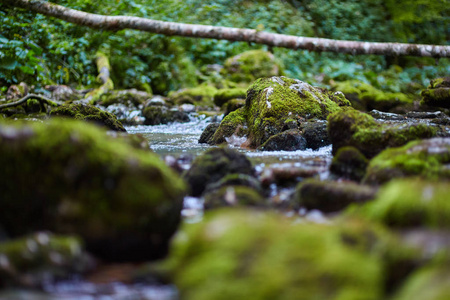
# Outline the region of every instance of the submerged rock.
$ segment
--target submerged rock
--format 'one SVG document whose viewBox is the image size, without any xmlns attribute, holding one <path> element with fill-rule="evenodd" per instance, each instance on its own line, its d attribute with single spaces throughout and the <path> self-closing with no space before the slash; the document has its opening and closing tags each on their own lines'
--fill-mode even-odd
<svg viewBox="0 0 450 300">
<path fill-rule="evenodd" d="M 222 73 L 228 78 L 233 81 L 250 83 L 259 78 L 266 77 L 277 76 L 282 75 L 282 69 L 272 53 L 262 50 L 250 50 L 229 58 L 225 61 Z"/>
<path fill-rule="evenodd" d="M 80 240 L 76 238 L 67 236 L 57 236 L 44 232 L 40 232 L 32 235 L 16 239 L 0 242 L 0 286 L 15 286 L 38 287 L 58 279 L 67 279 L 77 274 L 84 273 L 91 270 L 94 266 L 94 261 L 83 250 L 82 244 Z"/>
<path fill-rule="evenodd" d="M 450 181 L 443 181 L 439 182 L 422 180 L 417 178 L 411 179 L 401 179 L 392 181 L 381 188 L 375 200 L 364 205 L 361 209 L 360 214 L 365 217 L 385 224 L 390 226 L 399 228 L 418 227 L 436 228 L 441 229 L 445 228 L 450 229 L 450 212 L 449 191 Z"/>
<path fill-rule="evenodd" d="M 247 93 L 247 97 L 245 106 L 231 113 L 224 118 L 219 128 L 214 135 L 211 142 L 214 144 L 219 144 L 224 142 L 226 137 L 236 134 L 241 136 L 248 134 L 248 145 L 252 148 L 256 148 L 260 146 L 272 136 L 289 129 L 299 128 L 301 123 L 306 120 L 315 118 L 324 119 L 331 113 L 341 110 L 341 106 L 346 106 L 350 104 L 345 98 L 342 93 L 334 93 L 314 87 L 302 81 L 285 77 L 273 77 L 269 78 L 260 78 L 251 85 Z"/>
<path fill-rule="evenodd" d="M 126 131 L 122 124 L 117 120 L 116 116 L 91 105 L 83 104 L 67 104 L 54 109 L 51 113 L 52 117 L 53 116 L 69 117 L 78 120 L 88 121 L 108 128 L 115 131 Z"/>
<path fill-rule="evenodd" d="M 385 286 L 392 280 L 391 267 L 401 261 L 405 261 L 405 252 L 402 247 L 377 227 L 356 221 L 348 221 L 331 225 L 305 223 L 295 224 L 283 216 L 267 213 L 234 209 L 230 210 L 223 209 L 206 215 L 204 221 L 196 224 L 187 224 L 176 238 L 171 256 L 165 265 L 174 275 L 174 282 L 179 289 L 181 298 L 189 300 L 230 299 L 280 299 L 385 299 Z M 399 279 L 405 276 L 396 268 Z"/>
<path fill-rule="evenodd" d="M 441 107 L 449 109 L 450 107 L 450 77 L 446 77 L 444 78 L 438 78 L 431 81 L 427 89 L 422 91 L 421 94 L 423 98 L 420 104 L 425 104 L 429 106 L 437 107 Z"/>
<path fill-rule="evenodd" d="M 49 230 L 58 233 L 78 234 L 86 242 L 87 250 L 105 259 L 116 260 L 146 260 L 166 255 L 168 241 L 177 228 L 179 222 L 185 186 L 181 179 L 170 170 L 158 156 L 148 152 L 136 149 L 124 142 L 110 138 L 101 129 L 86 123 L 70 120 L 56 119 L 43 124 L 0 124 L 0 164 L 2 168 L 0 184 L 0 220 L 6 232 L 12 236 L 17 236 L 38 230 Z"/>
<path fill-rule="evenodd" d="M 434 137 L 438 132 L 438 127 L 421 123 L 387 124 L 383 124 L 376 121 L 369 115 L 350 108 L 331 114 L 328 118 L 328 133 L 333 146 L 332 151 L 335 154 L 338 149 L 345 146 L 352 146 L 356 148 L 368 158 L 372 158 L 386 148 L 402 146 L 410 141 Z"/>
<path fill-rule="evenodd" d="M 294 197 L 294 201 L 300 206 L 309 210 L 316 209 L 326 213 L 339 211 L 351 204 L 356 203 L 363 203 L 375 198 L 376 190 L 374 187 L 360 185 L 350 182 L 343 182 L 321 181 L 313 179 L 310 179 L 298 184 Z"/>
<path fill-rule="evenodd" d="M 420 141 L 413 141 L 401 147 L 388 149 L 385 150 L 371 160 L 368 166 L 364 182 L 372 184 L 380 184 L 388 181 L 394 178 L 401 177 L 407 177 L 418 176 L 428 179 L 437 179 L 450 180 L 450 138 L 434 138 Z"/>
<path fill-rule="evenodd" d="M 229 174 L 243 174 L 252 175 L 254 174 L 254 170 L 250 162 L 246 156 L 233 149 L 227 148 L 215 148 L 208 150 L 194 160 L 191 167 L 184 176 L 185 179 L 191 188 L 191 195 L 196 196 L 200 196 L 203 192 L 208 184 L 214 183 Z"/>
</svg>

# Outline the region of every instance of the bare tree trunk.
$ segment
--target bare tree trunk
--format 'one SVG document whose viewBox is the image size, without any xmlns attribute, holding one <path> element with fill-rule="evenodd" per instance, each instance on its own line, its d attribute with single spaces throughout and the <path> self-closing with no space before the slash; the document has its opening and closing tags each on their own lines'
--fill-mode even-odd
<svg viewBox="0 0 450 300">
<path fill-rule="evenodd" d="M 224 40 L 250 42 L 267 45 L 273 47 L 280 47 L 294 49 L 302 49 L 312 51 L 357 54 L 368 54 L 398 56 L 404 55 L 433 57 L 437 58 L 444 57 L 450 57 L 450 46 L 427 45 L 419 44 L 389 43 L 362 42 L 303 37 L 271 33 L 249 29 L 232 28 L 158 21 L 144 18 L 124 16 L 107 16 L 88 13 L 67 8 L 40 0 L 2 0 L 11 5 L 23 8 L 49 16 L 55 17 L 76 24 L 89 27 L 115 31 L 125 29 L 131 29 L 172 36 L 219 39 Z"/>
</svg>

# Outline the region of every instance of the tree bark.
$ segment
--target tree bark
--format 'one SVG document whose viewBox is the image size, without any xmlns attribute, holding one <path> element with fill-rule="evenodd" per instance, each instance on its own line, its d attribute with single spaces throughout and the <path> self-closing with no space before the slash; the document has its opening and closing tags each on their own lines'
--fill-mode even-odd
<svg viewBox="0 0 450 300">
<path fill-rule="evenodd" d="M 406 55 L 438 58 L 445 57 L 450 57 L 450 46 L 429 45 L 419 44 L 389 43 L 363 42 L 294 36 L 247 29 L 167 22 L 128 16 L 109 16 L 93 14 L 75 10 L 40 0 L 2 0 L 11 5 L 61 19 L 69 22 L 88 27 L 114 31 L 125 29 L 132 29 L 171 36 L 176 36 L 217 39 L 223 40 L 249 42 L 267 45 L 271 47 L 280 47 L 292 49 L 301 49 L 311 51 L 345 53 L 356 55 L 366 54 L 400 56 Z"/>
<path fill-rule="evenodd" d="M 114 89 L 114 85 L 112 80 L 110 77 L 110 72 L 111 70 L 108 57 L 100 51 L 96 53 L 96 61 L 98 73 L 97 80 L 101 85 L 100 87 L 93 90 L 86 94 L 85 100 L 87 100 L 93 104 L 98 100 L 99 100 L 101 96 L 109 91 Z"/>
<path fill-rule="evenodd" d="M 41 95 L 33 94 L 29 94 L 22 98 L 17 101 L 4 104 L 0 105 L 0 110 L 7 108 L 16 106 L 20 105 L 24 103 L 30 99 L 34 99 L 38 100 L 41 104 L 44 103 L 48 105 L 56 107 L 56 106 L 60 106 L 61 104 L 57 102 L 45 97 Z M 0 99 L 0 100 L 4 100 L 2 99 Z"/>
</svg>

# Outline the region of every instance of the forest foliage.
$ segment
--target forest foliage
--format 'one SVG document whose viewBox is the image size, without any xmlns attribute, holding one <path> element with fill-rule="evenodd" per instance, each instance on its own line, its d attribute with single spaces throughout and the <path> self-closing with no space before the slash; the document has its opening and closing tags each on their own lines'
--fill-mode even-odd
<svg viewBox="0 0 450 300">
<path fill-rule="evenodd" d="M 115 32 L 96 30 L 72 24 L 56 19 L 0 4 L 0 88 L 5 89 L 8 85 L 24 81 L 39 88 L 47 84 L 69 84 L 75 87 L 95 85 L 96 71 L 94 60 L 96 52 L 100 50 L 109 56 L 113 70 L 112 78 L 118 88 L 136 88 L 164 94 L 171 90 L 195 85 L 208 79 L 202 68 L 209 64 L 223 64 L 226 58 L 251 49 L 267 49 L 266 46 L 238 42 L 172 37 L 129 30 Z M 231 1 L 225 0 L 206 1 L 194 0 L 53 0 L 52 2 L 75 9 L 105 15 L 125 15 L 149 18 L 157 20 L 232 27 L 248 28 L 292 35 L 364 41 L 420 43 L 450 45 L 450 7 L 445 5 L 447 0 L 263 0 L 256 1 L 240 0 Z M 397 58 L 377 56 L 358 56 L 277 49 L 270 49 L 284 66 L 286 75 L 318 84 L 326 85 L 332 80 L 358 79 L 386 90 L 397 91 L 403 89 L 403 83 L 415 82 L 425 86 L 429 79 L 450 73 L 449 59 Z"/>
</svg>

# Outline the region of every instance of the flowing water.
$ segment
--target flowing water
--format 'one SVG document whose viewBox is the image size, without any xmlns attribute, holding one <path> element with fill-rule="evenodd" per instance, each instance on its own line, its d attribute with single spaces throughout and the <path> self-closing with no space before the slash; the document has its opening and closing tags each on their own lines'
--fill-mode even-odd
<svg viewBox="0 0 450 300">
<path fill-rule="evenodd" d="M 0 299 L 39 299 L 54 300 L 58 299 L 69 300 L 81 299 L 86 300 L 126 300 L 130 299 L 137 300 L 178 300 L 177 288 L 172 285 L 138 284 L 124 283 L 119 280 L 112 280 L 108 282 L 97 282 L 78 280 L 72 280 L 44 286 L 44 291 L 8 290 L 0 293 Z M 212 146 L 197 143 L 199 138 L 204 129 L 211 121 L 211 117 L 197 116 L 187 123 L 177 123 L 165 125 L 147 126 L 130 126 L 126 127 L 129 134 L 140 133 L 149 141 L 150 148 L 164 159 L 170 158 L 175 159 L 180 159 L 186 163 L 182 168 L 187 169 L 194 158 Z M 244 142 L 238 139 L 229 139 L 229 144 L 246 155 L 252 162 L 260 179 L 264 177 L 268 171 L 293 169 L 312 170 L 321 177 L 328 176 L 328 166 L 331 160 L 331 146 L 321 148 L 316 151 L 309 149 L 302 151 L 291 151 L 262 152 L 245 149 L 241 149 L 232 145 Z M 184 201 L 184 207 L 182 214 L 186 222 L 197 222 L 202 219 L 203 209 L 203 202 L 202 198 L 186 197 Z M 293 188 L 287 189 L 271 183 L 270 188 L 271 197 L 282 201 L 288 197 Z M 319 211 L 313 211 L 304 216 L 307 218 L 319 222 L 327 222 Z M 126 266 L 121 267 L 126 270 Z"/>
</svg>

